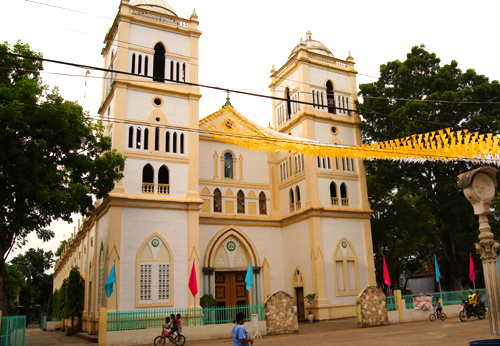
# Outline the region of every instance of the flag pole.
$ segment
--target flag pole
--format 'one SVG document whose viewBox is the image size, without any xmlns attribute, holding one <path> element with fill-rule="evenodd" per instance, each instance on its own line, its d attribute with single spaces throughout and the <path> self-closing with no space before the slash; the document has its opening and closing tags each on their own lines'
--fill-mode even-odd
<svg viewBox="0 0 500 346">
<path fill-rule="evenodd" d="M 115 299 L 116 297 L 116 304 L 115 311 L 118 312 L 118 282 L 115 282 L 116 286 Z M 116 275 L 116 266 L 115 268 L 115 277 Z M 116 261 L 114 259 L 114 267 Z"/>
</svg>

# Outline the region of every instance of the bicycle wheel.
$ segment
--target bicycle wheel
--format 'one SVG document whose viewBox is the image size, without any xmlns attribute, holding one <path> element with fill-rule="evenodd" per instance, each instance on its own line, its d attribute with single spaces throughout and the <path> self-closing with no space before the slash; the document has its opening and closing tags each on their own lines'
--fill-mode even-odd
<svg viewBox="0 0 500 346">
<path fill-rule="evenodd" d="M 165 339 L 161 337 L 163 336 L 159 336 L 154 339 L 154 346 L 164 346 L 165 344 Z"/>
<path fill-rule="evenodd" d="M 459 313 L 459 317 L 462 322 L 466 322 L 468 320 L 468 316 L 466 312 L 467 311 L 462 311 Z"/>
<path fill-rule="evenodd" d="M 182 346 L 185 344 L 186 340 L 187 339 L 183 336 L 185 335 L 180 335 L 178 334 L 175 338 L 175 344 L 178 346 Z"/>
<path fill-rule="evenodd" d="M 447 317 L 445 313 L 443 312 L 441 312 L 441 317 L 439 318 L 443 321 L 445 321 Z"/>
<path fill-rule="evenodd" d="M 432 322 L 436 321 L 436 315 L 437 314 L 433 313 L 429 315 L 429 320 Z"/>
<path fill-rule="evenodd" d="M 477 316 L 479 320 L 483 320 L 485 318 L 485 314 L 484 310 L 480 309 L 477 314 Z"/>
</svg>

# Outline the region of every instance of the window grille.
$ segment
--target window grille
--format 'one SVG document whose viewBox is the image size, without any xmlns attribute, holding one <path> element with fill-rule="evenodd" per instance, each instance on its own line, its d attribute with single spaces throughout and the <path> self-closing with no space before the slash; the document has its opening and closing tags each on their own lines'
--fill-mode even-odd
<svg viewBox="0 0 500 346">
<path fill-rule="evenodd" d="M 141 264 L 140 267 L 140 300 L 143 301 L 150 301 L 151 299 L 151 273 L 152 265 L 150 264 Z"/>
</svg>

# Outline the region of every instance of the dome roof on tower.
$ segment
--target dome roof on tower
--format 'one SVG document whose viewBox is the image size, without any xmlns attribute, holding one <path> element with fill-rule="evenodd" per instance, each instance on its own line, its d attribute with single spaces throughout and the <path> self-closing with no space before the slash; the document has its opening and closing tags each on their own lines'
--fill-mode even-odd
<svg viewBox="0 0 500 346">
<path fill-rule="evenodd" d="M 134 0 L 131 5 L 134 6 L 145 8 L 145 9 L 162 13 L 175 16 L 177 17 L 177 15 L 174 10 L 173 7 L 163 0 Z"/>
<path fill-rule="evenodd" d="M 334 56 L 328 48 L 327 46 L 320 42 L 312 39 L 312 35 L 310 31 L 306 31 L 306 40 L 302 40 L 302 38 L 300 39 L 300 43 L 296 46 L 295 47 L 290 54 L 289 58 L 290 57 L 297 52 L 300 48 L 304 48 L 312 52 L 313 52 L 326 55 L 333 57 L 335 57 Z"/>
</svg>

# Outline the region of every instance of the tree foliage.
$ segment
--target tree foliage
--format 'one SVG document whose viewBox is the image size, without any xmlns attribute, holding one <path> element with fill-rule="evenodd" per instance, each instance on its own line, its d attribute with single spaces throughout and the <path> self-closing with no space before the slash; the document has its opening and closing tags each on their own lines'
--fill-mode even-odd
<svg viewBox="0 0 500 346">
<path fill-rule="evenodd" d="M 411 163 L 384 161 L 366 161 L 368 189 L 373 213 L 372 229 L 377 272 L 382 273 L 382 254 L 386 256 L 391 275 L 398 279 L 400 273 L 405 271 L 411 273 L 425 262 L 429 262 L 435 253 L 442 258 L 440 265 L 444 284 L 448 283 L 451 289 L 460 289 L 466 280 L 469 252 L 475 254 L 474 244 L 478 239 L 478 222 L 469 203 L 457 186 L 457 175 L 477 167 L 468 162 L 435 162 L 430 159 L 423 163 Z M 359 85 L 363 103 L 357 104 L 364 121 L 362 128 L 364 142 L 389 140 L 449 127 L 484 132 L 498 132 L 500 125 L 500 107 L 489 102 L 500 102 L 500 84 L 496 81 L 490 82 L 487 77 L 478 74 L 473 70 L 461 71 L 456 60 L 442 66 L 436 54 L 427 52 L 423 46 L 414 46 L 404 62 L 396 60 L 380 66 L 380 79 L 373 83 Z"/>
<path fill-rule="evenodd" d="M 0 55 L 0 128 L 2 141 L 0 141 L 0 198 L 4 206 L 0 210 L 0 283 L 0 308 L 7 309 L 3 287 L 3 279 L 5 275 L 4 262 L 11 248 L 16 245 L 24 245 L 26 236 L 34 231 L 41 240 L 49 240 L 54 233 L 46 228 L 54 219 L 61 219 L 70 222 L 72 213 L 89 214 L 93 208 L 93 198 L 104 198 L 114 188 L 114 183 L 123 177 L 124 156 L 111 149 L 110 138 L 103 136 L 102 126 L 92 121 L 77 103 L 64 100 L 59 94 L 56 87 L 50 94 L 42 83 L 39 73 L 43 68 L 40 60 L 26 59 L 8 55 Z M 31 51 L 28 45 L 18 42 L 11 48 L 8 43 L 0 44 L 0 52 L 12 53 L 41 58 L 41 54 Z"/>
<path fill-rule="evenodd" d="M 74 317 L 81 318 L 83 310 L 84 281 L 77 267 L 72 267 L 69 274 L 67 282 L 65 301 L 63 314 L 65 318 L 72 318 L 72 330 L 73 332 L 74 321 Z"/>
<path fill-rule="evenodd" d="M 11 309 L 15 307 L 16 300 L 21 290 L 23 279 L 22 275 L 16 268 L 12 266 L 6 265 L 5 291 L 8 299 L 9 307 Z"/>
</svg>

